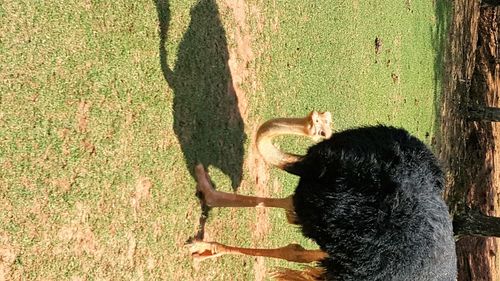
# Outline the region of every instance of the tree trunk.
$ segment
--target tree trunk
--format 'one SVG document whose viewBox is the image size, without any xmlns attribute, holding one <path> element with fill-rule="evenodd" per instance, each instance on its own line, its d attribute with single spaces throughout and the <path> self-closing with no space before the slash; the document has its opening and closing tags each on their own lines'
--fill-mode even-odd
<svg viewBox="0 0 500 281">
<path fill-rule="evenodd" d="M 458 281 L 473 281 L 478 280 L 493 281 L 500 280 L 500 241 L 494 237 L 499 237 L 500 227 L 500 219 L 494 216 L 500 217 L 500 175 L 500 171 L 497 164 L 500 159 L 498 152 L 498 148 L 500 144 L 500 122 L 465 122 L 467 132 L 461 131 L 465 136 L 463 143 L 464 149 L 463 162 L 457 167 L 464 178 L 459 182 L 463 184 L 463 192 L 453 194 L 459 197 L 459 205 L 454 216 L 454 227 L 461 238 L 457 243 L 457 256 L 459 268 Z M 477 30 L 477 45 L 470 90 L 466 96 L 466 102 L 462 103 L 469 107 L 469 112 L 463 118 L 467 120 L 500 121 L 493 113 L 499 110 L 500 69 L 498 61 L 499 16 L 500 7 L 482 5 Z M 472 209 L 462 208 L 469 205 Z"/>
<path fill-rule="evenodd" d="M 499 72 L 500 68 L 497 58 L 498 29 L 500 16 L 500 7 L 492 7 L 473 0 L 454 0 L 453 5 L 453 16 L 450 26 L 449 46 L 446 63 L 447 69 L 444 79 L 445 91 L 443 95 L 441 126 L 441 138 L 438 142 L 439 146 L 439 155 L 446 168 L 447 185 L 445 197 L 454 219 L 454 231 L 460 239 L 456 242 L 458 273 L 458 281 L 493 281 L 500 280 L 500 240 L 493 238 L 500 236 L 499 219 L 494 217 L 500 217 L 500 169 L 496 163 L 500 163 L 500 122 L 468 122 L 467 110 L 470 105 L 474 108 L 478 106 L 500 108 L 498 96 L 500 85 Z M 469 206 L 474 209 L 469 211 L 464 206 Z M 487 237 L 482 235 L 493 235 L 493 237 Z"/>
</svg>

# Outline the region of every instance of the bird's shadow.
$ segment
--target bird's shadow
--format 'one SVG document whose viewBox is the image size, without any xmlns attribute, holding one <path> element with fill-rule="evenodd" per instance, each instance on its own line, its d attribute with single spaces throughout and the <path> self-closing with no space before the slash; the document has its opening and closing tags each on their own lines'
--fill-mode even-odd
<svg viewBox="0 0 500 281">
<path fill-rule="evenodd" d="M 159 47 L 160 63 L 164 78 L 173 91 L 173 129 L 179 141 L 188 170 L 195 180 L 194 168 L 200 162 L 206 167 L 213 167 L 217 168 L 230 178 L 234 192 L 242 181 L 242 173 L 245 136 L 244 123 L 238 107 L 238 102 L 228 64 L 229 55 L 226 34 L 221 22 L 218 7 L 214 0 L 199 0 L 192 8 L 190 13 L 191 19 L 188 27 L 179 45 L 174 69 L 170 69 L 167 60 L 167 45 L 170 17 L 170 9 L 168 0 L 155 0 L 160 27 L 159 38 Z M 202 204 L 202 214 L 200 218 L 200 230 L 197 235 L 203 238 L 204 225 L 210 209 Z"/>
</svg>

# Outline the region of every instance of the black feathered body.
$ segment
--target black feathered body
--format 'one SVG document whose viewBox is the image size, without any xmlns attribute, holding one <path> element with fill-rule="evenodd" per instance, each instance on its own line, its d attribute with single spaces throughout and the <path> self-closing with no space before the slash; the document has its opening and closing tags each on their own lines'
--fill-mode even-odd
<svg viewBox="0 0 500 281">
<path fill-rule="evenodd" d="M 307 171 L 306 176 L 302 176 L 293 198 L 295 211 L 304 235 L 316 241 L 329 256 L 319 264 L 326 270 L 325 279 L 347 281 L 354 280 L 387 281 L 396 280 L 431 281 L 456 281 L 456 259 L 451 220 L 442 196 L 444 185 L 443 174 L 434 156 L 423 143 L 402 129 L 382 126 L 376 126 L 349 130 L 334 134 L 331 138 L 311 147 L 303 160 L 297 164 Z"/>
</svg>

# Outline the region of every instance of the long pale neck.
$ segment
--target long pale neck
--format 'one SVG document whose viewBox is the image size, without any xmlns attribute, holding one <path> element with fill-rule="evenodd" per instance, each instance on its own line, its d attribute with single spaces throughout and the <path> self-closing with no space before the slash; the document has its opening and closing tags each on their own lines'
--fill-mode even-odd
<svg viewBox="0 0 500 281">
<path fill-rule="evenodd" d="M 287 153 L 280 150 L 272 144 L 272 139 L 281 135 L 298 135 L 307 136 L 307 129 L 309 118 L 305 118 L 279 118 L 270 120 L 261 125 L 257 133 L 256 140 L 256 144 L 259 151 L 267 163 L 268 163 L 282 169 L 288 164 L 299 161 L 303 156 Z"/>
</svg>

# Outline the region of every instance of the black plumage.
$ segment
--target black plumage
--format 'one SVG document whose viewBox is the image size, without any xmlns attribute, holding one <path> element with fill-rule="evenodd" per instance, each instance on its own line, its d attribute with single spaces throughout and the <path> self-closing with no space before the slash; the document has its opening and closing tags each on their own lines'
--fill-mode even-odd
<svg viewBox="0 0 500 281">
<path fill-rule="evenodd" d="M 304 235 L 314 240 L 329 256 L 318 264 L 325 269 L 325 280 L 355 280 L 385 281 L 394 280 L 456 280 L 456 258 L 451 221 L 446 204 L 443 200 L 444 177 L 435 157 L 425 144 L 402 129 L 383 126 L 375 126 L 348 130 L 333 134 L 330 138 L 310 147 L 303 160 L 294 164 L 291 170 L 300 170 L 302 175 L 293 197 L 294 208 L 298 222 Z"/>
</svg>

